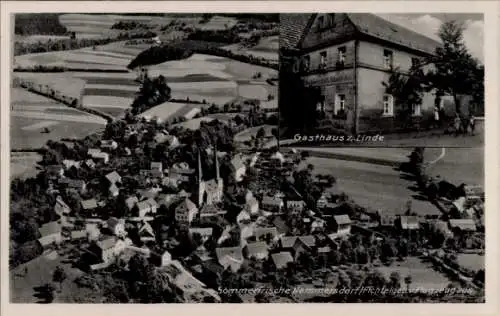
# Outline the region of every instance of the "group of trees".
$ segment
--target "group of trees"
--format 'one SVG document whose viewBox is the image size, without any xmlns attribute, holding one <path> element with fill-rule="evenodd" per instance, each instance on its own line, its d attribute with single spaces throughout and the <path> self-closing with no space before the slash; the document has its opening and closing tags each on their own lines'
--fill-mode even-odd
<svg viewBox="0 0 500 316">
<path fill-rule="evenodd" d="M 141 86 L 137 95 L 132 104 L 132 114 L 138 114 L 143 112 L 150 108 L 167 101 L 171 98 L 171 90 L 167 83 L 166 78 L 162 75 L 158 76 L 158 77 L 151 79 L 147 76 L 143 78 Z"/>
<path fill-rule="evenodd" d="M 149 30 L 153 28 L 153 26 L 145 23 L 141 23 L 136 21 L 119 21 L 114 23 L 111 27 L 111 29 L 124 30 L 129 30 L 142 29 Z"/>
<path fill-rule="evenodd" d="M 115 37 L 99 38 L 80 38 L 54 39 L 50 39 L 47 41 L 27 42 L 17 41 L 14 44 L 14 56 L 35 53 L 40 53 L 56 51 L 72 50 L 82 48 L 108 44 L 112 42 L 141 38 L 150 38 L 156 36 L 156 33 L 149 31 L 141 31 L 137 32 L 122 32 Z"/>
<path fill-rule="evenodd" d="M 200 40 L 187 40 L 173 41 L 164 45 L 151 47 L 142 52 L 134 59 L 130 63 L 127 67 L 129 69 L 134 69 L 138 67 L 157 64 L 172 60 L 176 60 L 188 58 L 194 53 L 205 54 L 224 57 L 247 63 L 270 68 L 278 70 L 278 66 L 277 62 L 264 59 L 265 58 L 249 55 L 239 54 L 220 48 L 221 44 L 219 43 L 209 41 L 205 38 L 200 38 Z"/>
<path fill-rule="evenodd" d="M 472 96 L 472 103 L 468 111 L 475 115 L 484 115 L 484 67 L 469 52 L 466 47 L 463 36 L 464 29 L 462 24 L 452 20 L 442 24 L 438 33 L 442 44 L 436 48 L 434 56 L 422 59 L 414 63 L 407 74 L 402 74 L 398 69 L 394 69 L 388 81 L 383 83 L 386 88 L 386 92 L 394 96 L 396 107 L 395 115 L 402 121 L 411 120 L 413 108 L 421 104 L 424 92 L 435 91 L 438 98 L 444 95 L 453 96 L 456 113 L 461 114 L 463 110 L 461 102 L 461 96 L 466 95 Z M 424 73 L 423 68 L 428 65 L 432 68 Z"/>
<path fill-rule="evenodd" d="M 67 35 L 68 31 L 65 26 L 60 23 L 59 16 L 61 14 L 53 13 L 19 13 L 15 15 L 15 35 Z"/>
</svg>

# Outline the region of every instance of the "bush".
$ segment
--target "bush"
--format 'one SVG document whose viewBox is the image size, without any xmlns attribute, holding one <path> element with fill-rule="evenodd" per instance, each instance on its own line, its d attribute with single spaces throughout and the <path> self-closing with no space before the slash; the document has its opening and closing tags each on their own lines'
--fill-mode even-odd
<svg viewBox="0 0 500 316">
<path fill-rule="evenodd" d="M 11 253 L 11 267 L 15 267 L 21 264 L 32 260 L 39 256 L 43 253 L 43 248 L 41 244 L 36 240 L 34 241 L 30 241 L 23 244 L 18 248 L 13 250 L 13 253 Z"/>
</svg>

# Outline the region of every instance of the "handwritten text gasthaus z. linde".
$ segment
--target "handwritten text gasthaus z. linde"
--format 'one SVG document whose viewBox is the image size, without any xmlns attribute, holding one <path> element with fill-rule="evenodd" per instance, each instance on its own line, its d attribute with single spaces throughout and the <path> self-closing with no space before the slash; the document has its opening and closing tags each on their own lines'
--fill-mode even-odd
<svg viewBox="0 0 500 316">
<path fill-rule="evenodd" d="M 378 142 L 384 142 L 384 136 L 380 135 L 351 135 L 347 136 L 343 135 L 318 134 L 312 135 L 294 134 L 294 140 L 300 142 L 348 142 L 355 143 Z"/>
<path fill-rule="evenodd" d="M 472 295 L 475 289 L 469 288 L 422 288 L 420 287 L 407 289 L 405 288 L 376 287 L 362 286 L 364 287 L 350 288 L 313 288 L 305 287 L 283 288 L 267 288 L 263 287 L 253 288 L 218 288 L 218 292 L 221 294 L 258 295 L 256 294 L 267 295 L 363 295 L 374 296 L 378 295 L 385 296 L 411 294 L 440 295 Z"/>
</svg>

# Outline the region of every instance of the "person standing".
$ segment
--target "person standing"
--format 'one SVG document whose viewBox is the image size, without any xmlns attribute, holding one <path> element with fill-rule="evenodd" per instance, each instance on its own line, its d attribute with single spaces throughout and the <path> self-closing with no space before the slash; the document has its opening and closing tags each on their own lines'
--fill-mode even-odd
<svg viewBox="0 0 500 316">
<path fill-rule="evenodd" d="M 441 126 L 440 121 L 440 112 L 438 107 L 436 105 L 434 108 L 434 123 L 436 124 L 434 124 L 436 128 L 439 128 Z"/>
<path fill-rule="evenodd" d="M 471 114 L 469 120 L 469 122 L 470 134 L 473 135 L 475 134 L 475 116 Z"/>
<path fill-rule="evenodd" d="M 462 124 L 461 119 L 459 113 L 456 113 L 456 115 L 454 121 L 455 136 L 457 137 L 459 134 L 461 130 L 461 126 Z"/>
</svg>

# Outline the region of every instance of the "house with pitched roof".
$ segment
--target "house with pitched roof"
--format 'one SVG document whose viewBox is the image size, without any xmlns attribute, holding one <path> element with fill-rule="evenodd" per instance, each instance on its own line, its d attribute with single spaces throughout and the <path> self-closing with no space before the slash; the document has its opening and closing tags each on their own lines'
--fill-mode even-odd
<svg viewBox="0 0 500 316">
<path fill-rule="evenodd" d="M 245 245 L 244 250 L 245 255 L 247 259 L 253 258 L 259 260 L 264 260 L 268 258 L 269 254 L 268 247 L 269 247 L 266 242 L 262 241 L 261 242 L 249 243 Z"/>
<path fill-rule="evenodd" d="M 476 224 L 473 219 L 450 219 L 448 223 L 449 223 L 449 226 L 453 233 L 459 236 L 463 234 L 469 234 L 475 232 L 477 229 Z"/>
<path fill-rule="evenodd" d="M 212 227 L 208 227 L 200 228 L 202 227 L 198 227 L 194 228 L 189 228 L 189 234 L 192 236 L 196 234 L 198 234 L 200 235 L 203 242 L 207 241 L 212 235 L 213 233 L 213 229 Z"/>
<path fill-rule="evenodd" d="M 81 203 L 82 209 L 85 211 L 93 213 L 98 207 L 97 202 L 95 199 L 89 199 L 87 200 L 82 200 Z"/>
<path fill-rule="evenodd" d="M 420 228 L 420 224 L 419 220 L 417 216 L 400 216 L 398 220 L 395 222 L 398 224 L 398 228 L 402 229 L 403 230 L 417 230 Z"/>
<path fill-rule="evenodd" d="M 39 232 L 41 236 L 38 240 L 43 247 L 48 246 L 52 244 L 57 244 L 61 243 L 62 239 L 62 225 L 58 222 L 54 221 L 42 225 L 39 229 Z"/>
<path fill-rule="evenodd" d="M 292 248 L 293 250 L 295 260 L 296 259 L 302 254 L 304 253 L 309 254 L 313 252 L 315 250 L 316 246 L 316 240 L 314 236 L 310 235 L 305 235 L 307 236 L 298 236 L 295 241 Z"/>
<path fill-rule="evenodd" d="M 230 162 L 233 173 L 234 180 L 237 182 L 242 182 L 243 178 L 246 173 L 246 167 L 242 158 L 240 154 L 237 154 L 232 158 Z"/>
<path fill-rule="evenodd" d="M 138 231 L 138 235 L 139 235 L 141 241 L 145 242 L 150 241 L 155 241 L 155 234 L 153 229 L 149 223 L 150 222 L 143 222 Z"/>
<path fill-rule="evenodd" d="M 265 195 L 267 196 L 264 196 L 261 202 L 262 208 L 268 211 L 275 212 L 280 212 L 283 210 L 284 204 L 283 200 L 281 197 L 277 196 L 271 196 Z"/>
<path fill-rule="evenodd" d="M 288 214 L 293 215 L 297 215 L 301 213 L 305 208 L 306 204 L 303 200 L 287 200 L 286 203 L 286 207 Z"/>
<path fill-rule="evenodd" d="M 56 201 L 54 208 L 54 212 L 58 215 L 61 216 L 68 215 L 71 211 L 70 207 L 65 203 L 61 196 L 57 196 Z"/>
<path fill-rule="evenodd" d="M 276 227 L 256 227 L 254 230 L 254 237 L 255 235 L 257 241 L 267 241 L 269 237 L 270 242 L 276 238 L 278 237 L 278 231 Z"/>
<path fill-rule="evenodd" d="M 199 219 L 201 224 L 212 223 L 218 219 L 226 214 L 226 211 L 225 211 L 214 205 L 203 205 L 199 212 Z"/>
<path fill-rule="evenodd" d="M 115 150 L 118 148 L 118 144 L 116 141 L 112 140 L 102 140 L 100 145 L 101 149 L 107 150 L 110 151 Z"/>
<path fill-rule="evenodd" d="M 118 184 L 121 183 L 122 179 L 118 172 L 114 171 L 112 172 L 107 174 L 105 177 L 110 185 L 114 184 Z"/>
<path fill-rule="evenodd" d="M 216 248 L 215 252 L 216 252 L 217 259 L 220 265 L 225 269 L 230 269 L 235 274 L 241 267 L 244 261 L 243 251 L 241 247 L 237 246 L 238 247 L 232 247 Z"/>
<path fill-rule="evenodd" d="M 394 96 L 389 93 L 381 83 L 388 81 L 393 70 L 406 75 L 412 66 L 426 68 L 425 60 L 434 55 L 436 50 L 441 44 L 433 39 L 370 13 L 314 13 L 310 14 L 280 14 L 280 72 L 299 78 L 303 83 L 302 88 L 283 86 L 279 90 L 288 92 L 280 96 L 279 103 L 288 126 L 299 126 L 303 113 L 295 105 L 304 93 L 308 94 L 307 103 L 301 107 L 308 107 L 349 133 L 356 134 L 373 130 L 394 130 L 403 125 L 398 119 Z M 433 90 L 423 94 L 421 104 L 411 108 L 413 121 L 417 122 L 427 115 L 431 115 L 438 98 Z M 292 116 L 300 119 L 293 121 Z"/>
<path fill-rule="evenodd" d="M 179 224 L 190 225 L 193 220 L 194 220 L 197 213 L 198 213 L 198 209 L 194 203 L 188 198 L 185 198 L 175 209 L 175 218 L 176 220 Z"/>
<path fill-rule="evenodd" d="M 275 253 L 271 255 L 272 263 L 276 270 L 286 269 L 285 268 L 289 265 L 287 264 L 292 263 L 295 261 L 294 260 L 290 252 L 278 252 L 280 253 Z"/>
<path fill-rule="evenodd" d="M 349 235 L 351 230 L 351 223 L 352 223 L 348 215 L 344 214 L 345 215 L 337 215 L 333 216 L 333 231 L 338 235 Z"/>
</svg>

